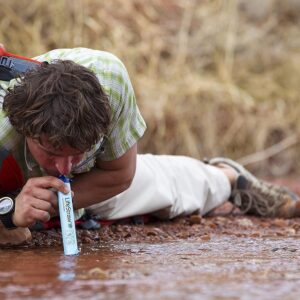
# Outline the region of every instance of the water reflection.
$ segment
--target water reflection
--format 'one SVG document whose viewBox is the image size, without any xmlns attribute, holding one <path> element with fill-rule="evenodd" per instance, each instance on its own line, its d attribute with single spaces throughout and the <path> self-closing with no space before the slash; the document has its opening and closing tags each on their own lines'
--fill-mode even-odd
<svg viewBox="0 0 300 300">
<path fill-rule="evenodd" d="M 82 298 L 105 299 L 132 299 L 142 294 L 144 300 L 156 298 L 163 299 L 200 299 L 195 296 L 200 294 L 202 299 L 209 299 L 226 295 L 234 299 L 246 291 L 248 299 L 255 299 L 254 291 L 266 296 L 265 289 L 274 291 L 274 296 L 285 296 L 284 291 L 289 290 L 289 295 L 298 288 L 300 281 L 300 271 L 299 240 L 294 239 L 282 238 L 275 240 L 254 238 L 237 238 L 222 236 L 206 242 L 200 241 L 185 241 L 159 244 L 135 243 L 118 243 L 89 247 L 84 247 L 79 256 L 65 256 L 61 248 L 25 249 L 10 249 L 0 250 L 0 299 L 66 299 Z M 279 289 L 278 280 L 283 288 Z"/>
<path fill-rule="evenodd" d="M 72 280 L 76 278 L 76 274 L 75 271 L 77 264 L 78 260 L 78 256 L 61 256 L 61 257 L 58 263 L 59 269 L 58 279 L 62 281 L 68 281 Z"/>
</svg>

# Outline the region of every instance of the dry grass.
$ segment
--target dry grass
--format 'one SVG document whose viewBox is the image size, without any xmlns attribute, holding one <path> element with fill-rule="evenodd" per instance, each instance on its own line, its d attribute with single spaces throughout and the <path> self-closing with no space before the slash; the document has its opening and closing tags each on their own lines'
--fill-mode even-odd
<svg viewBox="0 0 300 300">
<path fill-rule="evenodd" d="M 140 151 L 147 152 L 191 155 L 200 158 L 204 156 L 226 155 L 238 159 L 255 152 L 261 151 L 283 140 L 279 154 L 250 165 L 254 171 L 267 171 L 277 175 L 300 170 L 300 163 L 297 156 L 299 150 L 300 116 L 299 93 L 300 65 L 300 1 L 296 0 L 251 0 L 206 1 L 186 0 L 113 0 L 109 1 L 87 0 L 55 0 L 51 1 L 35 0 L 28 1 L 0 0 L 0 40 L 9 51 L 30 56 L 55 48 L 82 46 L 110 51 L 120 57 L 126 65 L 135 88 L 139 105 L 148 125 L 147 133 L 141 142 Z"/>
</svg>

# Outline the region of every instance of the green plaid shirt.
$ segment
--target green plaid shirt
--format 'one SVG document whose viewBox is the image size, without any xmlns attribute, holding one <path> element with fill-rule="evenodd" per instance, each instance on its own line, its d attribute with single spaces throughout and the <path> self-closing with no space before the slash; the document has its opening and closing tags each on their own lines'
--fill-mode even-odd
<svg viewBox="0 0 300 300">
<path fill-rule="evenodd" d="M 94 72 L 107 95 L 108 95 L 112 111 L 112 121 L 110 126 L 108 135 L 94 146 L 91 151 L 87 152 L 81 162 L 72 171 L 73 175 L 89 171 L 95 164 L 96 159 L 110 161 L 118 158 L 131 148 L 142 136 L 146 130 L 146 126 L 137 106 L 133 89 L 126 69 L 121 61 L 115 56 L 107 52 L 82 48 L 77 48 L 73 49 L 57 49 L 36 57 L 35 60 L 52 62 L 51 61 L 56 59 L 71 60 L 78 64 L 82 65 Z M 18 135 L 12 127 L 8 119 L 4 114 L 0 109 L 0 146 L 12 153 L 23 173 L 25 180 L 32 177 L 45 175 L 27 150 L 24 142 L 25 138 Z M 0 81 L 0 105 L 2 106 L 4 97 L 8 88 L 14 85 L 17 81 L 13 80 L 9 82 Z"/>
</svg>

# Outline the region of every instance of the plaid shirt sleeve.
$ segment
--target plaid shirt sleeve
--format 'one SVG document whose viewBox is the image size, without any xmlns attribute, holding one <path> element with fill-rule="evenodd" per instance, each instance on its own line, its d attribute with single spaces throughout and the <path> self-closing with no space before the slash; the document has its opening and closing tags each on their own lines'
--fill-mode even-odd
<svg viewBox="0 0 300 300">
<path fill-rule="evenodd" d="M 0 81 L 0 146 L 4 148 L 9 150 L 13 148 L 14 144 L 15 133 L 7 117 L 3 111 L 2 109 L 3 105 L 3 101 L 6 93 L 6 91 L 10 83 L 6 82 Z"/>
</svg>

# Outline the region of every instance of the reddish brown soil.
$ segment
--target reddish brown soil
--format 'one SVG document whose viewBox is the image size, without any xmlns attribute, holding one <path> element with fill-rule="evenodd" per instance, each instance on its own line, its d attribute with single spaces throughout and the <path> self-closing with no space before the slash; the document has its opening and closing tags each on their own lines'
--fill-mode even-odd
<svg viewBox="0 0 300 300">
<path fill-rule="evenodd" d="M 201 217 L 197 215 L 179 218 L 172 221 L 158 222 L 153 222 L 143 225 L 116 225 L 104 226 L 98 230 L 78 230 L 77 233 L 79 244 L 99 244 L 99 242 L 121 241 L 132 242 L 162 242 L 178 240 L 179 239 L 210 240 L 211 235 L 232 235 L 238 237 L 278 237 L 283 236 L 300 237 L 300 218 L 290 219 L 292 220 L 259 218 L 251 216 L 235 215 L 231 214 L 226 216 Z M 60 230 L 53 229 L 48 231 L 38 232 L 33 232 L 33 239 L 30 245 L 39 247 L 61 245 L 61 239 Z"/>
<path fill-rule="evenodd" d="M 296 218 L 288 220 L 280 219 L 273 219 L 242 215 L 236 210 L 232 211 L 232 206 L 229 202 L 217 209 L 207 217 L 201 217 L 198 215 L 178 218 L 170 221 L 153 221 L 144 225 L 120 224 L 115 224 L 107 226 L 103 226 L 98 230 L 77 230 L 79 244 L 99 244 L 99 241 L 106 242 L 115 241 L 138 242 L 158 242 L 171 241 L 181 239 L 194 239 L 209 240 L 211 235 L 231 235 L 239 237 L 278 237 L 282 236 L 287 237 L 296 237 L 300 236 L 300 218 Z M 61 245 L 61 239 L 60 230 L 53 229 L 48 231 L 38 232 L 33 232 L 33 239 L 29 246 L 46 246 Z M 293 191 L 300 195 L 300 180 L 296 179 L 285 178 L 283 179 L 269 180 L 287 186 Z"/>
<path fill-rule="evenodd" d="M 78 229 L 77 233 L 79 245 L 86 244 L 91 244 L 98 245 L 102 242 L 114 242 L 118 241 L 129 242 L 148 242 L 152 243 L 173 241 L 181 239 L 198 240 L 210 240 L 212 235 L 232 235 L 238 237 L 296 237 L 300 236 L 300 218 L 296 218 L 288 220 L 280 219 L 272 219 L 243 215 L 236 209 L 233 209 L 232 203 L 228 202 L 216 209 L 207 216 L 194 215 L 183 217 L 168 221 L 152 220 L 146 224 L 140 225 L 134 225 L 130 223 L 118 222 L 108 226 L 103 226 L 98 230 L 82 230 Z M 54 229 L 38 232 L 32 232 L 33 238 L 26 246 L 33 248 L 37 247 L 49 247 L 61 245 L 62 241 L 60 229 Z M 300 189 L 299 180 L 294 178 L 283 178 L 285 179 L 268 180 L 288 187 L 294 192 L 300 195 Z"/>
</svg>

